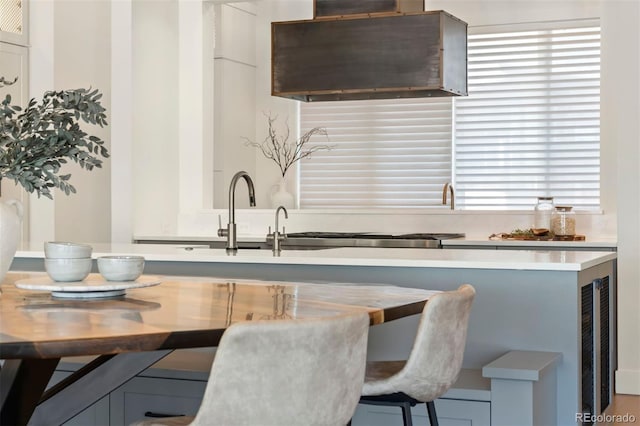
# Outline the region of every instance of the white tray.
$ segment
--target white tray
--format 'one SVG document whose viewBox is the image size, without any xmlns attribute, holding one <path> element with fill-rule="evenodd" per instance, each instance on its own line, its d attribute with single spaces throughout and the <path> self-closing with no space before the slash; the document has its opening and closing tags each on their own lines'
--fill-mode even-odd
<svg viewBox="0 0 640 426">
<path fill-rule="evenodd" d="M 66 282 L 62 282 L 54 281 L 48 277 L 42 277 L 18 280 L 14 283 L 16 287 L 27 290 L 31 290 L 50 291 L 53 297 L 64 298 L 97 298 L 112 297 L 124 295 L 127 289 L 133 289 L 147 287 L 157 285 L 161 283 L 160 277 L 154 276 L 142 276 L 134 281 L 107 281 L 98 274 L 92 274 L 82 281 Z"/>
</svg>

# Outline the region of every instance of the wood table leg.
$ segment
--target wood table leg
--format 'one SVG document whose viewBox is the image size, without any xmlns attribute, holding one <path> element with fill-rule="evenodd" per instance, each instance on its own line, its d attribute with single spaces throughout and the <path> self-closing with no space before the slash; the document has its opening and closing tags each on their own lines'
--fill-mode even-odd
<svg viewBox="0 0 640 426">
<path fill-rule="evenodd" d="M 0 425 L 26 425 L 33 413 L 59 361 L 59 357 L 52 359 L 31 359 L 19 360 L 13 359 L 4 361 L 4 365 L 0 371 Z"/>
</svg>

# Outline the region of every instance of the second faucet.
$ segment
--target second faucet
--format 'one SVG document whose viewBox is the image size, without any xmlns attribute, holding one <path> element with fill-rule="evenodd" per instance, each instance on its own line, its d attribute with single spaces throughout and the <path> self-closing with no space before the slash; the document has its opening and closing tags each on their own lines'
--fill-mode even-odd
<svg viewBox="0 0 640 426">
<path fill-rule="evenodd" d="M 276 209 L 275 216 L 275 228 L 273 233 L 271 233 L 269 228 L 269 233 L 267 237 L 268 239 L 272 237 L 273 239 L 273 250 L 274 254 L 279 254 L 281 249 L 280 242 L 286 238 L 286 234 L 284 226 L 281 234 L 279 231 L 279 214 L 281 210 L 284 212 L 284 217 L 288 220 L 288 212 L 284 206 L 280 206 Z"/>
<path fill-rule="evenodd" d="M 442 204 L 445 205 L 447 204 L 447 192 L 449 189 L 450 193 L 450 206 L 451 210 L 455 210 L 455 194 L 453 186 L 450 182 L 446 182 L 443 188 L 442 200 Z"/>
</svg>

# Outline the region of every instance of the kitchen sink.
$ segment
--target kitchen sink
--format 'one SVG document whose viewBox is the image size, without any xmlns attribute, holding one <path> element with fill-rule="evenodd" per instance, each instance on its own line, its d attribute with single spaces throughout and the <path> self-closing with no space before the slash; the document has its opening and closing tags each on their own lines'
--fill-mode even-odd
<svg viewBox="0 0 640 426">
<path fill-rule="evenodd" d="M 248 242 L 238 242 L 238 250 L 272 250 L 272 244 L 265 242 Z M 196 245 L 181 247 L 183 250 L 190 251 L 202 249 L 226 249 L 226 241 L 212 241 L 207 243 L 207 245 Z M 321 245 L 305 246 L 287 245 L 285 246 L 281 246 L 282 249 L 293 250 L 321 250 L 323 249 L 336 248 L 331 246 L 323 246 Z"/>
</svg>

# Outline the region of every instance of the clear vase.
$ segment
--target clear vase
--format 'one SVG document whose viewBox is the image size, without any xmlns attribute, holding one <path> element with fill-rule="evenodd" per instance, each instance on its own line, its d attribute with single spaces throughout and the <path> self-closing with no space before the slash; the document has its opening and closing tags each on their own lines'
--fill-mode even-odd
<svg viewBox="0 0 640 426">
<path fill-rule="evenodd" d="M 274 186 L 271 195 L 271 207 L 276 208 L 280 206 L 290 209 L 295 207 L 295 200 L 294 196 L 288 189 L 288 184 L 286 176 L 281 176 L 278 183 Z"/>
</svg>

